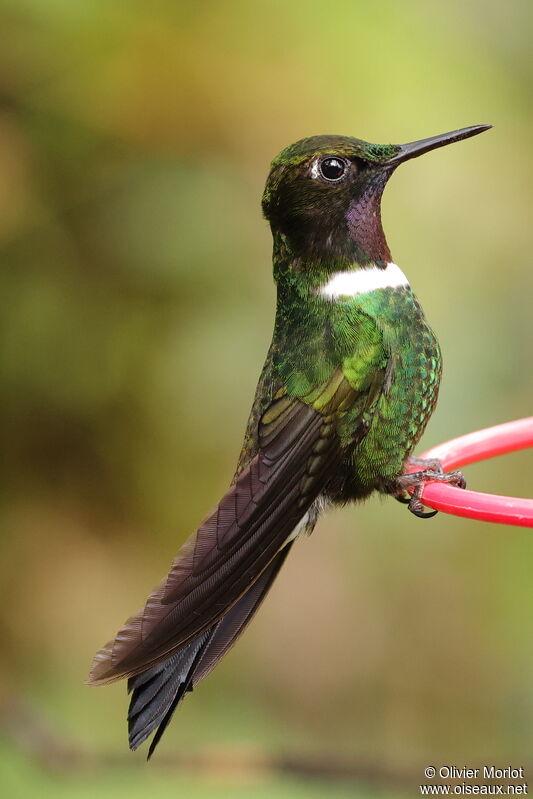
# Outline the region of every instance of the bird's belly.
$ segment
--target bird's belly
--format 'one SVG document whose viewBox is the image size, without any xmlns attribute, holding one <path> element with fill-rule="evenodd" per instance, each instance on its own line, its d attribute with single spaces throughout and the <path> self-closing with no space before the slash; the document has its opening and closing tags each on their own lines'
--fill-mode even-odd
<svg viewBox="0 0 533 799">
<path fill-rule="evenodd" d="M 332 499 L 343 502 L 364 497 L 376 489 L 386 491 L 388 486 L 403 470 L 405 462 L 420 439 L 437 401 L 441 372 L 441 358 L 439 346 L 431 328 L 421 319 L 420 324 L 397 339 L 397 346 L 393 352 L 390 380 L 377 401 L 367 434 L 345 458 L 342 464 L 339 476 L 329 495 Z"/>
</svg>

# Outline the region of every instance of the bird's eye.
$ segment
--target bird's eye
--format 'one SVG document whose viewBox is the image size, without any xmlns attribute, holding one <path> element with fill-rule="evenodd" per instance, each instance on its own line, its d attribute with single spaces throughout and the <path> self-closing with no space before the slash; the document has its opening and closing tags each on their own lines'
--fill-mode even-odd
<svg viewBox="0 0 533 799">
<path fill-rule="evenodd" d="M 339 182 L 346 174 L 348 166 L 347 162 L 341 158 L 330 156 L 321 160 L 319 166 L 320 173 L 323 178 L 329 182 Z"/>
</svg>

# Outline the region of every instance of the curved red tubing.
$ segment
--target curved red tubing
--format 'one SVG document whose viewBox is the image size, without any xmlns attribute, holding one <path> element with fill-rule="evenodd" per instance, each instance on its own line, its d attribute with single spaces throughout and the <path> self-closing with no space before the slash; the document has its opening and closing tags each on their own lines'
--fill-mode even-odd
<svg viewBox="0 0 533 799">
<path fill-rule="evenodd" d="M 433 509 L 460 516 L 485 521 L 533 528 L 533 499 L 517 498 L 465 490 L 446 484 L 429 482 L 424 488 L 422 496 L 423 503 Z M 533 416 L 468 434 L 437 446 L 422 454 L 421 458 L 436 458 L 440 460 L 446 472 L 488 458 L 533 446 Z M 409 470 L 416 471 L 416 467 Z"/>
</svg>

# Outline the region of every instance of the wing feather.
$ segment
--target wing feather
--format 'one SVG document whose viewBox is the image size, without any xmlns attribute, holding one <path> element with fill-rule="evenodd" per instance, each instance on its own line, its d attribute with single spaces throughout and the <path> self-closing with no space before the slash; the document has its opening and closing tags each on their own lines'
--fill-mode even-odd
<svg viewBox="0 0 533 799">
<path fill-rule="evenodd" d="M 128 620 L 115 637 L 95 656 L 89 679 L 94 685 L 136 675 L 168 658 L 211 628 L 232 608 L 269 565 L 327 481 L 331 465 L 340 454 L 340 442 L 335 430 L 334 415 L 338 406 L 346 407 L 349 395 L 354 394 L 345 381 L 338 380 L 326 403 L 318 409 L 297 399 L 283 395 L 276 398 L 264 415 L 260 424 L 258 453 L 238 476 L 213 513 L 204 521 L 178 554 L 166 579 L 150 596 L 144 608 Z"/>
<path fill-rule="evenodd" d="M 158 727 L 158 732 L 150 747 L 150 756 L 177 706 L 187 691 L 191 691 L 211 672 L 242 633 L 259 607 L 286 558 L 291 546 L 292 542 L 284 546 L 252 586 L 220 621 L 209 631 L 205 633 L 167 660 L 130 679 L 127 688 L 132 694 L 128 716 L 128 723 L 130 748 L 135 749 Z"/>
</svg>

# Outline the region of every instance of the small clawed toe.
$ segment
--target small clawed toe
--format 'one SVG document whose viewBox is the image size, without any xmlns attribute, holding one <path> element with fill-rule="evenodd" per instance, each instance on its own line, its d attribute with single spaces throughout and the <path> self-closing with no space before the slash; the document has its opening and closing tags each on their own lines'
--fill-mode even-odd
<svg viewBox="0 0 533 799">
<path fill-rule="evenodd" d="M 403 504 L 409 505 L 411 501 L 411 497 L 401 496 L 395 496 L 395 499 L 399 502 Z"/>
<path fill-rule="evenodd" d="M 423 471 L 428 471 L 428 470 L 443 474 L 444 470 L 441 461 L 437 459 L 427 459 L 419 458 L 412 456 L 408 458 L 407 465 L 412 466 L 422 467 Z"/>
<path fill-rule="evenodd" d="M 409 503 L 409 511 L 419 518 L 427 519 L 435 516 L 438 512 L 437 510 L 425 511 L 423 503 L 419 500 L 412 499 Z"/>
<path fill-rule="evenodd" d="M 423 470 L 400 475 L 396 481 L 396 489 L 395 498 L 403 504 L 407 504 L 410 511 L 419 518 L 431 518 L 437 514 L 438 510 L 426 511 L 421 496 L 425 484 L 432 481 L 450 484 L 462 489 L 466 488 L 466 481 L 462 473 L 458 471 L 445 473 L 439 461 L 433 460 L 426 461 L 421 459 L 410 458 L 408 464 L 425 466 Z M 405 497 L 407 489 L 413 489 L 409 497 Z"/>
</svg>

